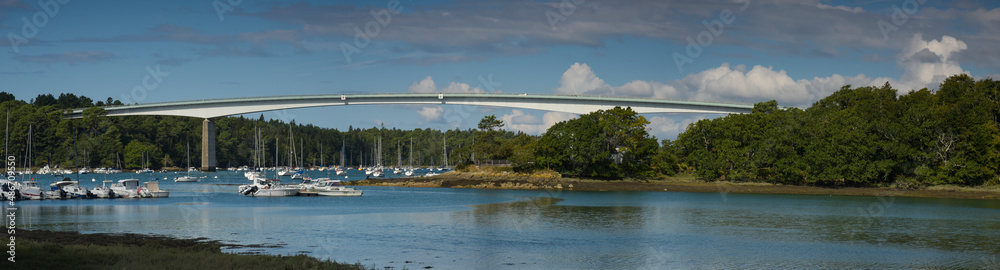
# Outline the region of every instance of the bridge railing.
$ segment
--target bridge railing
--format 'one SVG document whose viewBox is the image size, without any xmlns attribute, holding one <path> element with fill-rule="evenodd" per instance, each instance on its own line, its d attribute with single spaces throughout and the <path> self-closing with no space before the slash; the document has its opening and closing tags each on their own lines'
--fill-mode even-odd
<svg viewBox="0 0 1000 270">
<path fill-rule="evenodd" d="M 413 96 L 417 97 L 421 96 L 456 95 L 464 97 L 533 97 L 556 98 L 575 98 L 598 99 L 612 99 L 642 101 L 663 101 L 687 103 L 718 104 L 722 104 L 752 106 L 754 104 L 737 102 L 719 101 L 706 101 L 641 97 L 597 95 L 565 95 L 530 93 L 464 93 L 448 92 L 426 93 L 410 93 L 406 92 L 402 93 L 382 92 L 377 93 L 359 92 L 353 93 L 320 94 L 298 95 L 284 95 L 249 97 L 223 98 L 197 99 L 193 100 L 143 103 L 129 104 L 109 106 L 105 106 L 106 109 L 116 109 L 125 107 L 144 106 L 191 104 L 195 104 L 216 101 L 228 101 L 233 102 L 267 100 L 282 99 L 302 99 L 322 97 L 323 98 L 339 98 L 346 95 L 348 98 L 367 97 L 394 97 Z"/>
</svg>

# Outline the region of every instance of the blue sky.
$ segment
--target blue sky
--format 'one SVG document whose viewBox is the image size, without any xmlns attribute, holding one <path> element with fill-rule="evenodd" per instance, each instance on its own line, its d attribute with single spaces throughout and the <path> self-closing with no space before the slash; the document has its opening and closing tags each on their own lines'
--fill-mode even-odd
<svg viewBox="0 0 1000 270">
<path fill-rule="evenodd" d="M 587 0 L 543 1 L 228 1 L 32 1 L 0 0 L 0 70 L 0 89 L 27 101 L 39 94 L 70 92 L 100 100 L 108 97 L 142 103 L 209 98 L 357 92 L 494 92 L 610 95 L 756 103 L 773 99 L 786 106 L 806 106 L 848 84 L 856 86 L 890 83 L 903 91 L 936 87 L 944 77 L 963 72 L 978 78 L 1000 78 L 1000 4 L 995 1 L 684 1 L 609 1 Z M 540 134 L 553 123 L 575 117 L 571 114 L 526 110 L 413 105 L 328 107 L 265 113 L 266 117 L 341 129 L 382 125 L 401 128 L 474 128 L 483 115 L 494 114 L 508 122 L 508 129 Z M 659 138 L 673 138 L 691 122 L 720 115 L 649 114 L 650 132 Z M 142 80 L 149 73 L 160 74 L 155 78 Z"/>
</svg>

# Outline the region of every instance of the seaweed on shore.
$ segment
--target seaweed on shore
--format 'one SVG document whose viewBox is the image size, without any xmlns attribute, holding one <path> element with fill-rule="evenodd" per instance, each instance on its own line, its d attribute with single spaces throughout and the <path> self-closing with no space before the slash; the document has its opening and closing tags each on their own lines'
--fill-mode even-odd
<svg viewBox="0 0 1000 270">
<path fill-rule="evenodd" d="M 13 235 L 4 232 L 4 238 L 16 237 L 16 253 L 15 262 L 6 261 L 2 263 L 4 269 L 209 269 L 213 268 L 232 269 L 369 269 L 359 264 L 349 264 L 326 260 L 321 260 L 300 254 L 292 256 L 272 255 L 246 255 L 225 253 L 221 251 L 222 247 L 237 247 L 242 248 L 267 247 L 263 245 L 244 245 L 228 244 L 203 238 L 183 239 L 161 236 L 134 234 L 87 234 L 42 230 L 17 230 Z"/>
</svg>

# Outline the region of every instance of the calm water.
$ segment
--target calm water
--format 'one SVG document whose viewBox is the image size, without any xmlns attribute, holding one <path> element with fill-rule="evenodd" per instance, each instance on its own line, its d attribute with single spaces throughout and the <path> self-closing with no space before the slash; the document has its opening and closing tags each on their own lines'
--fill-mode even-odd
<svg viewBox="0 0 1000 270">
<path fill-rule="evenodd" d="M 209 173 L 201 183 L 160 182 L 161 189 L 171 190 L 170 198 L 146 199 L 20 201 L 17 225 L 22 228 L 91 232 L 148 233 L 182 237 L 202 237 L 244 244 L 274 244 L 273 248 L 235 249 L 229 252 L 260 252 L 276 254 L 298 254 L 375 266 L 415 269 L 432 266 L 436 269 L 563 269 L 786 268 L 1000 268 L 1000 202 L 969 200 L 667 192 L 598 192 L 486 190 L 429 188 L 361 187 L 364 197 L 347 198 L 315 197 L 256 198 L 237 195 L 235 185 L 249 182 L 239 173 Z M 88 189 L 105 179 L 105 175 L 84 175 L 81 180 Z M 138 176 L 136 174 L 107 175 L 109 180 Z M 48 186 L 51 176 L 37 176 L 41 185 Z M 153 176 L 172 179 L 178 174 L 168 173 Z M 354 171 L 348 181 L 364 176 Z M 145 174 L 138 179 L 145 181 L 151 177 Z M 314 172 L 313 178 L 325 176 Z"/>
</svg>

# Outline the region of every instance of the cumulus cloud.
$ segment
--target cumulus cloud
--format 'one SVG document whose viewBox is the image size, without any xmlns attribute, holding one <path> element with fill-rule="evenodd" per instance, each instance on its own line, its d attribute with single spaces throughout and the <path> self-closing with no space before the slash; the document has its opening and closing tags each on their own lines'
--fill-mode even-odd
<svg viewBox="0 0 1000 270">
<path fill-rule="evenodd" d="M 966 43 L 953 37 L 945 35 L 939 40 L 923 40 L 922 34 L 917 33 L 903 49 L 897 58 L 897 63 L 905 71 L 899 80 L 902 85 L 897 88 L 907 88 L 906 91 L 913 89 L 934 88 L 947 77 L 956 74 L 965 73 L 954 55 L 969 48 Z"/>
<path fill-rule="evenodd" d="M 429 76 L 421 80 L 410 85 L 408 89 L 410 92 L 421 93 L 432 93 L 437 92 L 436 85 L 431 76 Z"/>
<path fill-rule="evenodd" d="M 693 116 L 682 117 L 678 120 L 676 117 L 658 116 L 649 117 L 648 120 L 651 123 L 647 126 L 650 134 L 660 139 L 672 138 L 676 138 L 678 134 L 684 131 L 687 127 L 689 125 L 703 119 L 707 119 L 707 115 L 697 115 Z"/>
<path fill-rule="evenodd" d="M 532 114 L 528 114 L 521 110 L 513 109 L 510 114 L 506 114 L 498 117 L 507 124 L 503 127 L 508 130 L 516 131 L 520 131 L 528 134 L 539 135 L 543 133 L 556 123 L 576 118 L 578 115 L 570 113 L 556 112 L 548 112 L 544 114 L 541 119 Z"/>
<path fill-rule="evenodd" d="M 667 98 L 676 98 L 678 93 L 674 87 L 661 82 L 649 81 L 635 80 L 620 86 L 613 86 L 608 84 L 597 76 L 587 63 L 573 63 L 563 74 L 560 79 L 560 86 L 554 90 L 557 93 L 575 95 L 575 94 L 617 96 L 619 95 L 630 96 L 652 97 Z"/>
<path fill-rule="evenodd" d="M 424 107 L 418 111 L 418 115 L 420 115 L 425 121 L 432 122 L 437 122 L 442 121 L 443 109 L 441 106 L 432 106 L 430 107 Z"/>
<path fill-rule="evenodd" d="M 408 89 L 410 92 L 419 93 L 485 93 L 483 89 L 476 87 L 472 87 L 468 84 L 464 83 L 451 82 L 448 86 L 438 89 L 432 77 L 429 76 L 421 80 L 410 85 Z"/>
<path fill-rule="evenodd" d="M 752 103 L 774 99 L 785 105 L 798 106 L 807 105 L 838 90 L 844 85 L 863 86 L 874 85 L 874 80 L 862 74 L 854 76 L 845 76 L 837 74 L 827 77 L 815 77 L 810 80 L 802 79 L 796 80 L 792 78 L 783 70 L 775 70 L 771 67 L 755 66 L 748 70 L 742 64 L 732 67 L 727 63 L 723 63 L 720 67 L 688 75 L 679 81 L 680 87 L 686 90 L 689 98 L 696 100 L 707 100 L 748 102 Z"/>
<path fill-rule="evenodd" d="M 556 93 L 565 94 L 597 94 L 610 92 L 611 89 L 609 85 L 599 78 L 596 75 L 587 64 L 575 63 L 563 73 L 560 82 L 561 86 L 555 90 Z"/>
<path fill-rule="evenodd" d="M 560 85 L 554 92 L 561 94 L 584 94 L 686 99 L 709 101 L 724 101 L 754 103 L 773 99 L 786 106 L 807 106 L 816 101 L 833 93 L 845 85 L 856 87 L 865 86 L 881 86 L 887 81 L 902 93 L 927 87 L 934 90 L 946 77 L 961 73 L 969 73 L 962 69 L 955 55 L 968 48 L 965 42 L 950 36 L 944 36 L 939 40 L 924 40 L 922 34 L 916 34 L 897 56 L 898 65 L 904 74 L 898 79 L 884 77 L 874 78 L 864 74 L 850 75 L 835 74 L 825 77 L 814 77 L 810 79 L 794 79 L 784 70 L 758 65 L 749 68 L 743 65 L 731 65 L 725 62 L 718 67 L 690 74 L 678 80 L 663 82 L 635 80 L 620 86 L 614 86 L 604 82 L 586 63 L 574 63 L 565 71 L 560 79 Z"/>
</svg>

